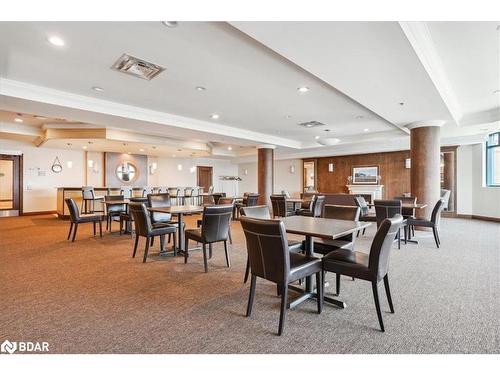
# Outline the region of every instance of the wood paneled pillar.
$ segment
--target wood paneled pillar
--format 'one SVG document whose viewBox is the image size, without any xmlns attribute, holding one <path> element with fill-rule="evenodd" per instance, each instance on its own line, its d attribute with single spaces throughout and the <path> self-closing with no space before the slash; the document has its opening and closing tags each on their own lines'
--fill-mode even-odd
<svg viewBox="0 0 500 375">
<path fill-rule="evenodd" d="M 264 205 L 270 205 L 270 197 L 273 193 L 274 179 L 274 150 L 275 146 L 271 145 L 261 145 L 257 147 L 258 149 L 258 174 L 258 186 L 259 200 L 259 204 Z"/>
<path fill-rule="evenodd" d="M 408 126 L 411 132 L 411 148 L 410 152 L 411 158 L 411 195 L 417 197 L 417 202 L 427 204 L 426 208 L 417 211 L 417 216 L 430 219 L 431 213 L 434 206 L 440 198 L 440 127 L 445 122 L 439 121 L 428 121 L 430 122 L 415 123 Z"/>
</svg>

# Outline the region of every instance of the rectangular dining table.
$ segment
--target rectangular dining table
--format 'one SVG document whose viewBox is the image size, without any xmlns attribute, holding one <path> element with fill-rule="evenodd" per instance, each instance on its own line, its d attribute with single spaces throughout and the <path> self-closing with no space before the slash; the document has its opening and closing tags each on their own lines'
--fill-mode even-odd
<svg viewBox="0 0 500 375">
<path fill-rule="evenodd" d="M 204 206 L 192 205 L 178 205 L 180 206 L 160 207 L 148 208 L 150 212 L 167 213 L 178 216 L 178 248 L 180 253 L 184 253 L 184 215 L 187 214 L 200 213 L 204 211 Z"/>
<path fill-rule="evenodd" d="M 302 216 L 292 216 L 280 218 L 284 224 L 287 233 L 305 236 L 305 251 L 307 256 L 314 256 L 314 237 L 333 240 L 359 231 L 370 226 L 372 223 L 366 222 L 352 221 Z M 317 298 L 317 294 L 314 290 L 313 285 L 313 276 L 306 277 L 305 289 L 292 287 L 291 289 L 300 291 L 302 293 L 300 297 L 290 303 L 290 309 L 296 306 L 310 298 Z M 325 296 L 324 300 L 341 308 L 345 308 L 345 303 L 336 299 Z"/>
</svg>

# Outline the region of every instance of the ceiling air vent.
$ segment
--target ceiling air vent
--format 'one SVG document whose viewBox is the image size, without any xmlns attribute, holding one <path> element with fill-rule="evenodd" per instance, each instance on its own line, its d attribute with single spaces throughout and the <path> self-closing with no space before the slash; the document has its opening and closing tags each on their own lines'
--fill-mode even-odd
<svg viewBox="0 0 500 375">
<path fill-rule="evenodd" d="M 301 126 L 308 128 L 313 128 L 318 127 L 326 125 L 325 124 L 318 121 L 307 121 L 309 122 L 305 122 L 298 124 Z"/>
<path fill-rule="evenodd" d="M 166 69 L 160 66 L 132 56 L 125 54 L 123 54 L 112 66 L 111 68 L 118 71 L 138 77 L 143 79 L 150 80 L 156 76 L 160 73 Z"/>
</svg>

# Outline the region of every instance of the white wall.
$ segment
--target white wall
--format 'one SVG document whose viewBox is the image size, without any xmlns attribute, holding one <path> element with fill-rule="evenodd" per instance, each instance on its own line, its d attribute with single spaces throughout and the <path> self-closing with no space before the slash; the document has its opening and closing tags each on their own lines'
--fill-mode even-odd
<svg viewBox="0 0 500 375">
<path fill-rule="evenodd" d="M 500 218 L 500 188 L 490 187 L 485 187 L 485 178 L 484 174 L 485 164 L 484 144 L 470 145 L 460 146 L 457 151 L 457 211 L 459 214 L 483 216 Z"/>
<path fill-rule="evenodd" d="M 84 185 L 84 175 L 83 171 L 84 161 L 84 152 L 79 150 L 72 150 L 52 149 L 43 147 L 39 148 L 29 143 L 0 139 L 0 153 L 23 153 L 23 212 L 56 211 L 56 187 L 61 186 L 78 187 Z M 62 173 L 52 173 L 51 166 L 57 155 L 63 167 Z M 67 164 L 68 160 L 72 162 L 72 168 L 68 168 Z"/>
<path fill-rule="evenodd" d="M 274 193 L 279 193 L 283 190 L 287 190 L 293 197 L 298 197 L 302 189 L 302 159 L 292 159 L 288 160 L 274 160 Z M 242 163 L 238 165 L 238 173 L 242 180 L 240 184 L 240 192 L 257 192 L 257 162 L 252 163 Z M 294 173 L 291 173 L 290 168 L 292 165 L 295 169 Z M 247 174 L 245 175 L 245 170 L 247 170 Z"/>
</svg>

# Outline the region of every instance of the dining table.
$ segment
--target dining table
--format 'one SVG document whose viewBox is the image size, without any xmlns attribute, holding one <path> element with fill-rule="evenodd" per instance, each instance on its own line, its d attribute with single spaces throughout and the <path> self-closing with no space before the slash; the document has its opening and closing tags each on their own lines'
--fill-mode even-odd
<svg viewBox="0 0 500 375">
<path fill-rule="evenodd" d="M 141 203 L 145 203 L 148 201 L 147 197 L 131 197 L 133 198 L 128 198 L 117 200 L 106 200 L 106 199 L 102 201 L 103 203 L 106 207 L 106 211 L 109 206 L 118 205 L 125 205 L 126 207 L 126 211 L 128 214 L 128 204 L 131 203 L 137 202 Z M 124 233 L 131 233 L 132 231 L 130 221 L 126 226 Z"/>
<path fill-rule="evenodd" d="M 292 203 L 293 205 L 293 210 L 296 211 L 304 201 L 304 199 L 300 198 L 287 198 L 286 201 Z M 298 208 L 296 207 L 299 206 Z"/>
<path fill-rule="evenodd" d="M 182 254 L 184 251 L 184 215 L 198 213 L 202 213 L 204 209 L 204 206 L 198 205 L 175 205 L 168 207 L 151 207 L 147 209 L 151 212 L 166 213 L 178 216 L 178 246 L 179 254 Z"/>
<path fill-rule="evenodd" d="M 354 233 L 368 227 L 372 224 L 368 222 L 341 220 L 325 218 L 321 218 L 304 216 L 290 216 L 279 219 L 284 223 L 285 229 L 287 233 L 305 236 L 305 253 L 309 256 L 314 256 L 314 238 L 320 238 L 332 240 Z M 309 299 L 314 299 L 318 298 L 317 294 L 313 287 L 313 276 L 306 277 L 305 288 L 291 286 L 290 289 L 301 292 L 301 296 L 290 303 L 290 308 L 296 307 L 303 302 Z M 338 307 L 342 308 L 346 307 L 345 303 L 339 300 L 325 296 L 324 301 L 328 302 Z"/>
</svg>

